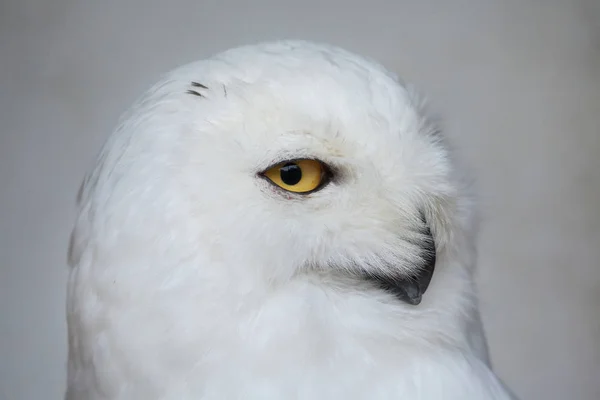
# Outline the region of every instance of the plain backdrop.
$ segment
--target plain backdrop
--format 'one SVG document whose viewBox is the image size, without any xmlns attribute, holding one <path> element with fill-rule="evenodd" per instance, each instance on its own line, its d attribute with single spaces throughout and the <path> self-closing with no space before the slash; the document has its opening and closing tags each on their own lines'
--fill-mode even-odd
<svg viewBox="0 0 600 400">
<path fill-rule="evenodd" d="M 64 312 L 67 244 L 75 213 L 75 196 L 80 182 L 120 115 L 141 92 L 171 68 L 237 45 L 283 38 L 325 41 L 377 59 L 418 87 L 445 120 L 445 129 L 478 177 L 485 218 L 479 240 L 479 275 L 483 314 L 496 370 L 523 399 L 600 400 L 600 144 L 600 1 L 513 0 L 509 1 L 346 1 L 88 0 L 1 0 L 0 9 L 0 400 L 61 399 L 65 384 L 66 329 Z"/>
</svg>

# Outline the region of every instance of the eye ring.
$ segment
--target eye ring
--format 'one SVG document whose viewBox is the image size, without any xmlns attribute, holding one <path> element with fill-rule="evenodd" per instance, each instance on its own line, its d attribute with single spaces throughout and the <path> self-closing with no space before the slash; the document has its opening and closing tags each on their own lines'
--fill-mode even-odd
<svg viewBox="0 0 600 400">
<path fill-rule="evenodd" d="M 301 158 L 303 159 L 294 159 L 281 161 L 269 167 L 259 174 L 259 175 L 278 188 L 295 194 L 306 195 L 320 190 L 330 182 L 332 176 L 331 169 L 322 161 L 315 159 Z"/>
</svg>

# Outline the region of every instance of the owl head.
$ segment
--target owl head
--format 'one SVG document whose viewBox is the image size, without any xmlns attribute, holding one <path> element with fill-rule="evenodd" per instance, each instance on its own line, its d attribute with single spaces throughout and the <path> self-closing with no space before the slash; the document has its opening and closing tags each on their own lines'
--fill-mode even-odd
<svg viewBox="0 0 600 400">
<path fill-rule="evenodd" d="M 472 206 L 445 138 L 412 92 L 399 80 L 377 63 L 333 46 L 297 41 L 284 41 L 237 48 L 171 71 L 137 101 L 108 140 L 80 192 L 80 212 L 72 237 L 70 257 L 69 315 L 77 329 L 89 331 L 122 314 L 123 325 L 142 319 L 149 332 L 159 315 L 182 322 L 198 317 L 210 322 L 227 303 L 232 311 L 258 303 L 262 295 L 285 287 L 301 277 L 315 280 L 335 291 L 376 297 L 384 302 L 394 302 L 411 315 L 424 310 L 446 310 L 471 295 L 470 270 L 474 253 L 472 246 Z M 72 334 L 72 348 L 81 346 L 82 334 Z"/>
</svg>

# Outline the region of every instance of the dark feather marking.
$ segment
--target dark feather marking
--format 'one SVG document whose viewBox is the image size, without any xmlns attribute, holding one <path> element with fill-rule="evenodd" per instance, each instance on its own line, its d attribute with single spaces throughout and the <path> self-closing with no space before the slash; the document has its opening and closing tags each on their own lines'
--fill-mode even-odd
<svg viewBox="0 0 600 400">
<path fill-rule="evenodd" d="M 203 88 L 204 89 L 208 89 L 208 87 L 198 82 L 193 81 L 191 82 L 192 86 L 197 87 Z"/>
<path fill-rule="evenodd" d="M 222 88 L 223 86 L 224 96 L 227 97 L 227 90 L 225 85 L 223 83 Z"/>
<path fill-rule="evenodd" d="M 186 93 L 201 97 L 205 97 L 203 95 L 196 91 L 192 90 L 187 90 Z"/>
</svg>

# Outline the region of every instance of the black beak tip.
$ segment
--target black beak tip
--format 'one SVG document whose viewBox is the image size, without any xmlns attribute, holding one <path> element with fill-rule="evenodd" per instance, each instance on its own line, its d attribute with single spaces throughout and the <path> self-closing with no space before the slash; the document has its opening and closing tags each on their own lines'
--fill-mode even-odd
<svg viewBox="0 0 600 400">
<path fill-rule="evenodd" d="M 421 304 L 423 294 L 416 282 L 411 282 L 406 280 L 402 280 L 396 284 L 395 290 L 392 290 L 400 300 L 414 306 Z"/>
<path fill-rule="evenodd" d="M 419 294 L 420 295 L 416 296 L 407 297 L 405 300 L 407 303 L 413 306 L 419 305 L 420 304 L 422 300 L 422 296 Z"/>
</svg>

